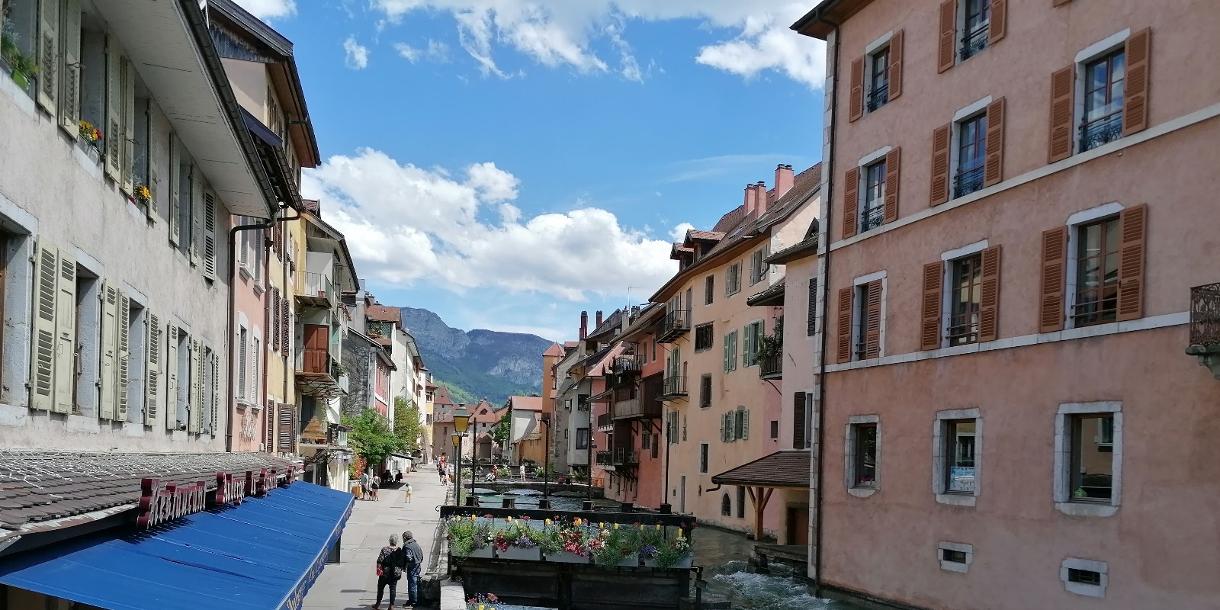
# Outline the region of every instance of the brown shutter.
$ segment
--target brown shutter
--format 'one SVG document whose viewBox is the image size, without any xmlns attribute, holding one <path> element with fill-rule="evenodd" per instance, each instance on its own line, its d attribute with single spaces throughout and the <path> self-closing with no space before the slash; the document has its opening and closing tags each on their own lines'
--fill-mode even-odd
<svg viewBox="0 0 1220 610">
<path fill-rule="evenodd" d="M 794 394 L 793 431 L 793 449 L 806 449 L 805 430 L 805 392 L 797 392 Z"/>
<path fill-rule="evenodd" d="M 1149 77 L 1150 65 L 1150 30 L 1146 28 L 1131 35 L 1125 44 L 1126 71 L 1125 96 L 1123 112 L 1123 124 L 1122 135 L 1126 136 L 1141 131 L 1147 127 L 1148 119 L 1148 97 L 1150 81 Z"/>
<path fill-rule="evenodd" d="M 1001 246 L 994 246 L 982 251 L 981 303 L 978 342 L 993 341 L 998 338 L 999 290 L 1001 251 Z"/>
<path fill-rule="evenodd" d="M 880 357 L 880 321 L 882 284 L 881 280 L 875 280 L 867 284 L 867 324 L 864 330 L 865 337 L 865 358 L 870 359 Z"/>
<path fill-rule="evenodd" d="M 924 264 L 923 277 L 923 298 L 921 308 L 921 350 L 929 350 L 939 348 L 941 344 L 940 333 L 943 273 L 944 263 L 940 261 Z"/>
<path fill-rule="evenodd" d="M 1075 66 L 1071 65 L 1053 73 L 1051 85 L 1050 122 L 1050 132 L 1048 156 L 1048 162 L 1052 163 L 1069 157 L 1072 151 L 1073 135 L 1072 119 L 1073 111 L 1074 76 Z"/>
<path fill-rule="evenodd" d="M 863 92 L 864 70 L 864 57 L 858 57 L 852 61 L 850 69 L 849 112 L 849 122 L 853 122 L 861 117 L 863 113 Z"/>
<path fill-rule="evenodd" d="M 990 0 L 990 15 L 988 41 L 989 46 L 1001 40 L 1006 34 L 1006 0 Z"/>
<path fill-rule="evenodd" d="M 1143 285 L 1145 262 L 1145 244 L 1147 207 L 1145 203 L 1121 211 L 1119 218 L 1121 237 L 1117 315 L 1117 320 L 1121 321 L 1137 319 L 1143 317 Z"/>
<path fill-rule="evenodd" d="M 859 195 L 859 167 L 854 167 L 845 171 L 844 184 L 843 225 L 843 238 L 854 236 L 857 232 L 858 203 Z"/>
<path fill-rule="evenodd" d="M 949 200 L 949 169 L 951 124 L 934 129 L 932 140 L 930 201 L 931 205 L 938 205 Z"/>
<path fill-rule="evenodd" d="M 268 453 L 275 453 L 275 448 L 276 436 L 275 432 L 276 428 L 276 422 L 278 418 L 278 411 L 274 400 L 268 399 L 264 411 L 264 422 L 265 426 L 264 435 L 265 451 Z"/>
<path fill-rule="evenodd" d="M 884 203 L 884 223 L 895 222 L 898 218 L 898 208 L 900 181 L 900 147 L 895 147 L 886 154 L 886 181 Z"/>
<path fill-rule="evenodd" d="M 1001 97 L 988 105 L 986 112 L 987 128 L 985 144 L 984 186 L 991 186 L 1000 182 L 1003 178 L 1004 129 L 1005 119 L 1005 98 Z"/>
<path fill-rule="evenodd" d="M 1062 330 L 1064 317 L 1064 289 L 1067 235 L 1068 227 L 1058 227 L 1042 232 L 1042 263 L 1040 289 L 1039 324 L 1039 332 L 1052 332 Z"/>
<path fill-rule="evenodd" d="M 902 73 L 903 51 L 903 30 L 899 30 L 892 35 L 889 46 L 888 85 L 888 93 L 887 97 L 890 102 L 899 97 L 902 92 Z"/>
<path fill-rule="evenodd" d="M 838 301 L 837 356 L 837 362 L 841 363 L 851 361 L 852 302 L 854 287 L 840 288 Z"/>
<path fill-rule="evenodd" d="M 938 69 L 939 74 L 953 67 L 955 62 L 956 36 L 956 10 L 957 0 L 941 0 L 939 11 Z"/>
</svg>

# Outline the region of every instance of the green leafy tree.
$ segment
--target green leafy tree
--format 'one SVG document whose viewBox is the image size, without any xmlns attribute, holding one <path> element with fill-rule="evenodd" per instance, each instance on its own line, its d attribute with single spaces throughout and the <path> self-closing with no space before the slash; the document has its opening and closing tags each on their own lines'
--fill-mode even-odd
<svg viewBox="0 0 1220 610">
<path fill-rule="evenodd" d="M 506 413 L 491 430 L 491 434 L 494 441 L 500 446 L 504 446 L 509 436 L 511 423 L 509 413 Z"/>
<path fill-rule="evenodd" d="M 376 466 L 382 464 L 391 453 L 402 452 L 405 448 L 405 444 L 402 439 L 395 434 L 386 418 L 372 409 L 361 412 L 358 416 L 348 416 L 344 417 L 343 423 L 351 428 L 348 435 L 349 447 L 369 464 Z"/>
<path fill-rule="evenodd" d="M 419 449 L 422 432 L 422 427 L 420 423 L 420 410 L 415 402 L 399 396 L 395 399 L 394 414 L 394 434 L 403 441 L 406 451 L 410 453 Z"/>
</svg>

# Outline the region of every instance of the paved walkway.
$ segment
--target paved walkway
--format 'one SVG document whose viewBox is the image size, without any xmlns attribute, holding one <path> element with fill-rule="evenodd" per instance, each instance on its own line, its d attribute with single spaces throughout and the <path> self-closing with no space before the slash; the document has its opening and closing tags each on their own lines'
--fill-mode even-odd
<svg viewBox="0 0 1220 610">
<path fill-rule="evenodd" d="M 380 490 L 378 501 L 357 501 L 343 534 L 341 548 L 341 563 L 327 565 L 305 599 L 301 610 L 354 610 L 371 606 L 376 600 L 376 577 L 374 564 L 379 550 L 386 545 L 390 534 L 411 530 L 425 553 L 425 569 L 432 559 L 433 538 L 440 516 L 435 508 L 444 502 L 445 494 L 433 465 L 424 465 L 417 472 L 405 474 L 404 481 L 412 484 L 413 498 L 409 504 L 405 502 L 404 493 L 401 489 Z M 399 581 L 397 608 L 406 602 L 406 579 Z"/>
</svg>

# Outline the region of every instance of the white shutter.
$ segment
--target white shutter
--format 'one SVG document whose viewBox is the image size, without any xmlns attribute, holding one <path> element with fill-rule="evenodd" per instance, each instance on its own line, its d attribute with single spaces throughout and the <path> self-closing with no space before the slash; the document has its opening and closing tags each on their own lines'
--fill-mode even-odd
<svg viewBox="0 0 1220 610">
<path fill-rule="evenodd" d="M 122 422 L 127 422 L 128 400 L 128 392 L 130 357 L 129 346 L 130 300 L 128 296 L 120 291 L 117 295 L 116 304 L 116 336 L 117 340 L 116 353 L 116 409 L 115 420 Z"/>
<path fill-rule="evenodd" d="M 121 144 L 121 190 L 130 195 L 134 193 L 133 184 L 134 177 L 135 117 L 135 66 L 125 55 L 121 60 L 121 115 L 123 127 L 123 138 Z"/>
<path fill-rule="evenodd" d="M 165 429 L 170 430 L 176 430 L 177 426 L 178 362 L 177 354 L 178 348 L 178 329 L 173 323 L 167 325 L 166 334 L 167 346 L 164 363 L 164 376 L 166 380 L 165 405 Z"/>
<path fill-rule="evenodd" d="M 169 184 L 169 196 L 168 215 L 169 237 L 170 243 L 176 246 L 180 239 L 180 220 L 179 216 L 180 196 L 180 163 L 177 138 L 171 134 L 169 141 L 169 171 L 167 172 Z"/>
<path fill-rule="evenodd" d="M 148 349 L 146 359 L 146 370 L 144 426 L 154 427 L 158 412 L 160 394 L 159 387 L 161 376 L 161 343 L 163 335 L 158 316 L 150 312 L 147 317 L 148 323 L 148 330 L 146 334 L 148 338 Z"/>
<path fill-rule="evenodd" d="M 122 122 L 122 99 L 121 54 L 117 38 L 109 34 L 106 41 L 106 86 L 104 124 L 102 128 L 105 147 L 105 174 L 121 184 L 121 168 L 122 140 L 124 133 Z"/>
<path fill-rule="evenodd" d="M 191 264 L 195 266 L 199 265 L 203 248 L 203 236 L 204 232 L 203 219 L 203 188 L 202 173 L 197 166 L 192 165 L 191 172 L 191 212 L 190 217 L 189 248 Z"/>
<path fill-rule="evenodd" d="M 747 367 L 750 363 L 749 359 L 751 351 L 752 341 L 751 325 L 745 325 L 742 330 L 743 342 L 742 357 L 742 365 Z"/>
<path fill-rule="evenodd" d="M 56 329 L 55 325 L 56 311 L 58 257 L 56 249 L 38 243 L 35 260 L 35 279 L 33 297 L 34 324 L 31 345 L 31 397 L 30 408 L 49 411 L 53 408 L 53 398 L 56 340 Z"/>
<path fill-rule="evenodd" d="M 212 384 L 211 405 L 210 411 L 211 415 L 210 432 L 214 436 L 219 432 L 219 414 L 221 401 L 220 366 L 220 360 L 218 354 L 212 349 L 210 366 L 212 371 L 211 380 Z"/>
<path fill-rule="evenodd" d="M 76 376 L 75 355 L 76 333 L 76 263 L 73 258 L 61 252 L 58 258 L 56 299 L 55 306 L 55 352 L 54 411 L 60 413 L 71 413 L 73 409 L 73 390 Z"/>
<path fill-rule="evenodd" d="M 117 290 L 112 286 L 105 284 L 102 289 L 101 350 L 102 355 L 100 377 L 100 395 L 98 416 L 102 419 L 109 420 L 115 419 L 115 399 L 117 395 L 115 384 L 117 377 L 117 350 L 115 333 L 117 328 Z"/>
<path fill-rule="evenodd" d="M 40 0 L 38 8 L 39 18 L 39 41 L 37 45 L 38 69 L 36 77 L 38 86 L 37 103 L 53 116 L 56 114 L 57 104 L 59 65 L 58 49 L 59 39 L 59 8 L 60 0 Z"/>
<path fill-rule="evenodd" d="M 194 433 L 199 432 L 201 420 L 201 399 L 200 392 L 202 385 L 200 377 L 201 369 L 200 361 L 202 356 L 199 342 L 192 339 L 189 343 L 189 368 L 190 374 L 188 397 L 188 431 Z"/>
<path fill-rule="evenodd" d="M 62 79 L 59 95 L 60 113 L 60 124 L 75 139 L 78 135 L 79 121 L 80 57 L 81 15 L 79 0 L 63 0 L 61 20 L 61 35 Z"/>
<path fill-rule="evenodd" d="M 217 204 L 215 194 L 209 190 L 204 193 L 203 227 L 203 273 L 206 278 L 216 279 L 217 255 L 216 225 L 217 221 Z"/>
</svg>

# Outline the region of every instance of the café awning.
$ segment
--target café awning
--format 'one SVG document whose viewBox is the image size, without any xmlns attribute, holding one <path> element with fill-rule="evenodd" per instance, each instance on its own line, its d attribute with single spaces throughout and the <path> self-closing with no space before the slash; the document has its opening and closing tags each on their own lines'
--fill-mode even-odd
<svg viewBox="0 0 1220 610">
<path fill-rule="evenodd" d="M 192 514 L 146 531 L 127 530 L 119 536 L 110 531 L 51 544 L 0 561 L 0 584 L 103 608 L 125 610 L 173 608 L 296 609 L 324 567 L 329 552 L 338 540 L 354 503 L 352 495 L 308 483 L 298 482 L 271 490 L 263 497 L 247 497 L 240 505 Z"/>
</svg>

